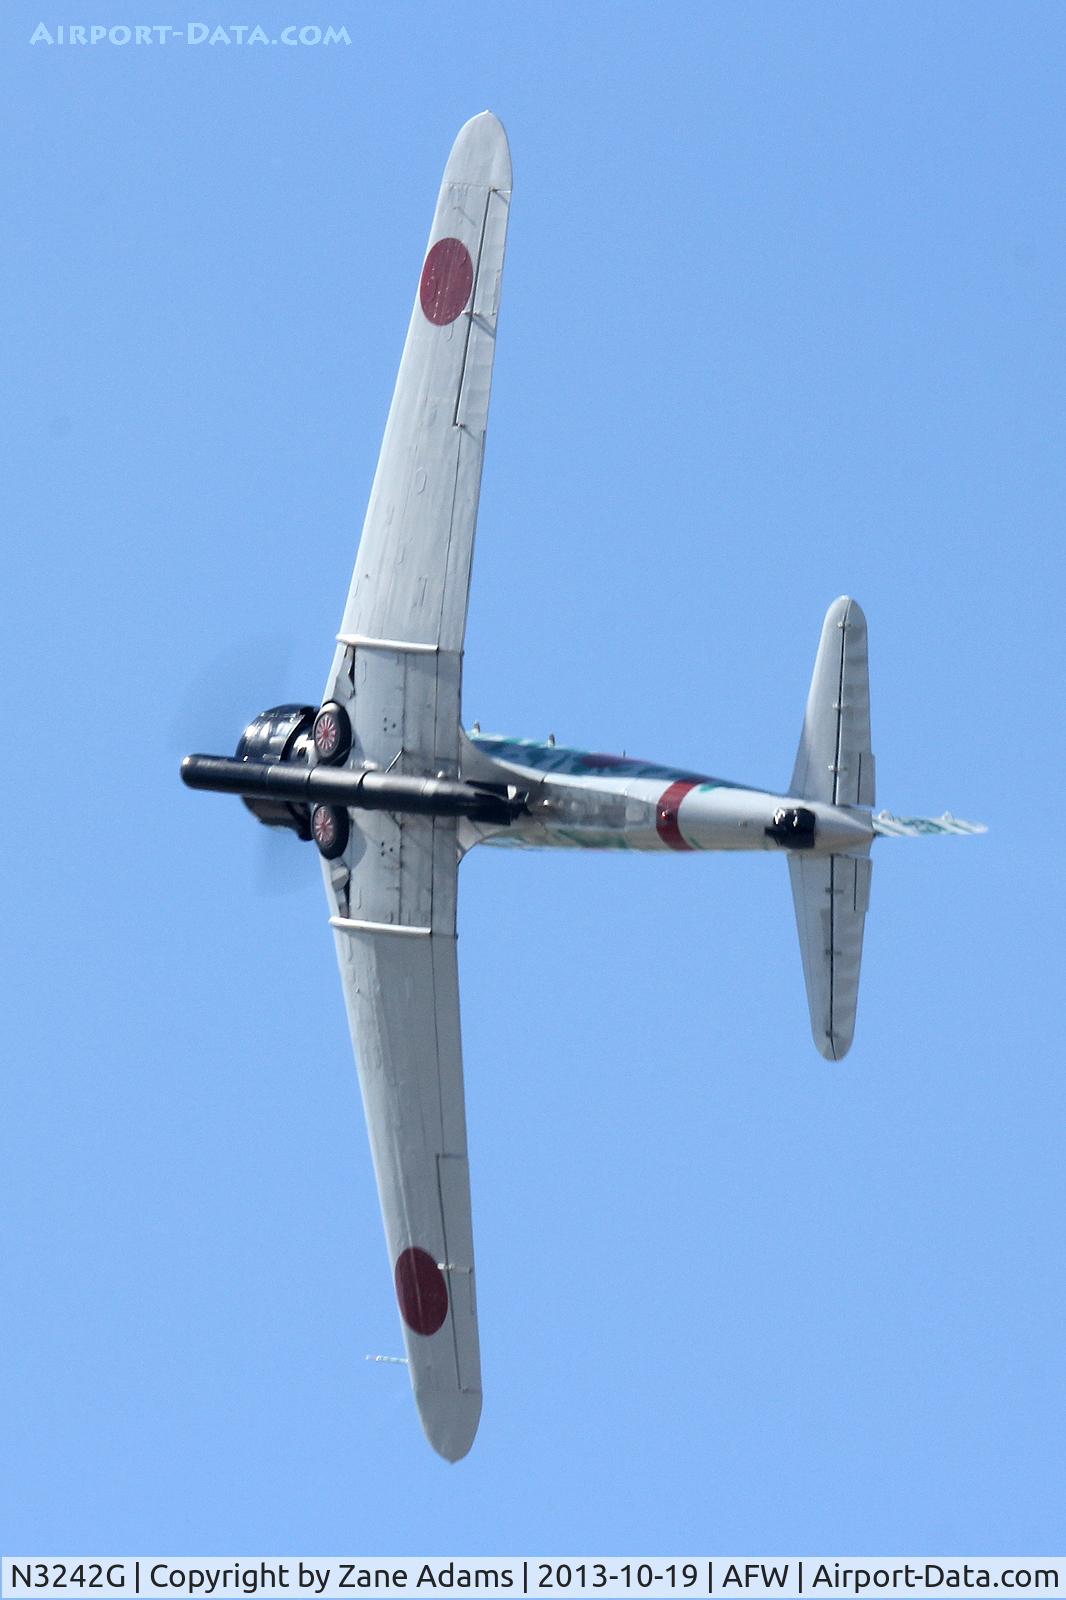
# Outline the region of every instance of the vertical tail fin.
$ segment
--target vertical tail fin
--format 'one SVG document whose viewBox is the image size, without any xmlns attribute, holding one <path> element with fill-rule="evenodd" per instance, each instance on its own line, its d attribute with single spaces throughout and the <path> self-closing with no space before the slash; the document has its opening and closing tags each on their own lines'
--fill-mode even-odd
<svg viewBox="0 0 1066 1600">
<path fill-rule="evenodd" d="M 797 797 L 836 805 L 868 807 L 874 805 L 875 771 L 871 745 L 866 617 L 856 601 L 844 596 L 831 604 L 824 622 L 789 793 Z M 793 855 L 788 860 L 813 1037 L 822 1056 L 840 1061 L 851 1045 L 855 1025 L 865 917 L 869 901 L 871 865 L 868 855 Z"/>
</svg>

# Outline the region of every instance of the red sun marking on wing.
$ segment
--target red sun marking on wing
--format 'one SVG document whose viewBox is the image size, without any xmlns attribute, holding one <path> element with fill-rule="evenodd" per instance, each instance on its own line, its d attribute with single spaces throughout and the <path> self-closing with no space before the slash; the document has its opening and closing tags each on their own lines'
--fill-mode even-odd
<svg viewBox="0 0 1066 1600">
<path fill-rule="evenodd" d="M 446 1320 L 449 1305 L 448 1290 L 443 1274 L 432 1256 L 419 1247 L 408 1247 L 397 1258 L 395 1269 L 396 1292 L 402 1316 L 409 1327 L 418 1334 L 428 1336 L 437 1332 Z"/>
<path fill-rule="evenodd" d="M 441 326 L 451 323 L 461 314 L 469 299 L 473 285 L 474 273 L 471 257 L 464 244 L 456 238 L 446 237 L 434 244 L 426 257 L 420 283 L 419 295 L 422 312 L 431 323 Z"/>
</svg>

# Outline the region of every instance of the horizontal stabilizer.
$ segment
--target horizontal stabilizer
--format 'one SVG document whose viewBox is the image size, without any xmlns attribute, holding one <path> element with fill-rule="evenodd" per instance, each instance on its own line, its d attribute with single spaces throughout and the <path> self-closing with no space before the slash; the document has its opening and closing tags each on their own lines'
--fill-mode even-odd
<svg viewBox="0 0 1066 1600">
<path fill-rule="evenodd" d="M 988 830 L 986 825 L 957 818 L 947 811 L 937 818 L 916 817 L 912 818 L 897 817 L 885 810 L 872 816 L 872 826 L 876 834 L 892 837 L 913 837 L 944 834 L 965 835 L 985 834 Z"/>
<path fill-rule="evenodd" d="M 833 602 L 826 614 L 811 682 L 794 770 L 788 791 L 790 795 L 837 805 L 872 806 L 874 802 L 874 760 L 871 749 L 867 624 L 861 606 L 846 595 Z"/>
<path fill-rule="evenodd" d="M 826 1059 L 840 1061 L 847 1053 L 854 1035 L 865 918 L 868 906 L 872 863 L 867 856 L 820 856 L 789 853 L 789 867 L 813 1037 L 818 1050 Z"/>
</svg>

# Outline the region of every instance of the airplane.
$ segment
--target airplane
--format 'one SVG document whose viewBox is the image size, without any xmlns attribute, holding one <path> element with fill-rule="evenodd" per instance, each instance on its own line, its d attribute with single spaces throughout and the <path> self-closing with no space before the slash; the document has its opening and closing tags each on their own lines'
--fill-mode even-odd
<svg viewBox="0 0 1066 1600">
<path fill-rule="evenodd" d="M 180 775 L 192 787 L 240 795 L 260 822 L 314 842 L 319 852 L 414 1394 L 427 1440 L 448 1461 L 465 1456 L 478 1429 L 482 1398 L 460 1028 L 456 912 L 459 861 L 475 844 L 666 851 L 767 850 L 783 853 L 789 866 L 814 1043 L 825 1058 L 840 1062 L 852 1042 L 874 837 L 983 833 L 979 823 L 874 813 L 866 619 L 850 596 L 834 600 L 824 620 L 792 777 L 780 794 L 641 760 L 464 730 L 460 717 L 463 647 L 512 182 L 507 136 L 496 116 L 484 111 L 461 128 L 446 165 L 334 656 L 318 704 L 274 706 L 246 727 L 233 757 L 188 755 Z"/>
</svg>

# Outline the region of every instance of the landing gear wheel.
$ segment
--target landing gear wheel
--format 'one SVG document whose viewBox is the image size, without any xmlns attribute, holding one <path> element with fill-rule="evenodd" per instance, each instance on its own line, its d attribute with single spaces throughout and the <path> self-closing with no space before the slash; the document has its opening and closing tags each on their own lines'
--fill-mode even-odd
<svg viewBox="0 0 1066 1600">
<path fill-rule="evenodd" d="M 323 857 L 332 861 L 343 853 L 348 841 L 350 827 L 348 813 L 342 808 L 324 804 L 313 807 L 310 821 L 311 833 Z"/>
<path fill-rule="evenodd" d="M 319 762 L 330 764 L 339 764 L 345 760 L 351 748 L 352 737 L 350 720 L 344 708 L 335 702 L 327 702 L 319 711 L 314 721 L 313 740 Z"/>
</svg>

